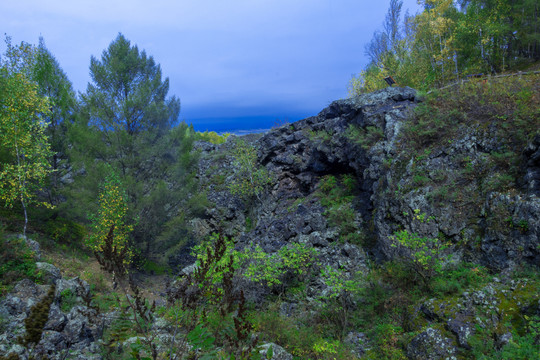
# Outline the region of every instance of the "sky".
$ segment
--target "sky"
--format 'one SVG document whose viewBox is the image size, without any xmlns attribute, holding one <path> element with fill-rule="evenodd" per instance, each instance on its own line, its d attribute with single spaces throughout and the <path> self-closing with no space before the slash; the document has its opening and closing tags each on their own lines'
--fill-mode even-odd
<svg viewBox="0 0 540 360">
<path fill-rule="evenodd" d="M 46 46 L 56 58 L 78 92 L 84 92 L 90 79 L 89 68 L 91 55 L 101 59 L 101 54 L 120 33 L 155 59 L 170 82 L 169 94 L 181 99 L 181 119 L 193 124 L 197 130 L 225 130 L 267 128 L 277 124 L 315 115 L 333 101 L 347 96 L 347 87 L 351 77 L 361 71 L 368 62 L 363 50 L 376 30 L 381 28 L 390 1 L 364 0 L 142 0 L 46 0 L 2 0 L 0 4 L 0 32 L 12 37 L 12 43 L 24 41 L 37 45 L 40 35 L 44 38 Z M 415 0 L 403 0 L 403 8 L 413 14 L 420 10 Z M 0 46 L 1 53 L 6 49 L 3 41 Z"/>
</svg>

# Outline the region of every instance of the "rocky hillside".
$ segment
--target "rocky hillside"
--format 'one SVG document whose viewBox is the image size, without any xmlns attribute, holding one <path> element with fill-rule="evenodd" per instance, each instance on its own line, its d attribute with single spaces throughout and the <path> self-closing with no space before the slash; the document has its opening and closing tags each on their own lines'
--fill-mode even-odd
<svg viewBox="0 0 540 360">
<path fill-rule="evenodd" d="M 231 254 L 239 258 L 234 286 L 241 290 L 253 308 L 250 319 L 254 336 L 261 342 L 274 344 L 274 359 L 306 358 L 381 359 L 533 358 L 538 355 L 540 327 L 540 282 L 537 277 L 540 260 L 540 123 L 538 82 L 532 82 L 532 93 L 521 91 L 522 85 L 471 85 L 446 95 L 423 97 L 412 88 L 391 88 L 332 103 L 318 115 L 273 129 L 264 135 L 232 136 L 222 145 L 200 142 L 194 147 L 201 153 L 197 174 L 201 190 L 212 204 L 201 217 L 190 219 L 191 245 L 203 242 L 214 232 L 230 238 Z M 103 329 L 107 316 L 90 321 L 93 309 L 81 294 L 75 307 L 60 311 L 63 288 L 86 294 L 85 284 L 53 276 L 56 286 L 43 339 L 37 349 L 51 358 L 60 359 L 72 348 L 77 357 L 113 358 L 123 350 L 103 351 Z M 32 303 L 46 297 L 46 288 L 22 281 L 0 304 L 3 319 L 0 356 L 16 353 L 27 359 L 29 353 L 20 346 L 13 334 L 22 329 Z M 168 261 L 175 272 L 187 275 L 195 272 L 190 247 L 176 252 Z M 162 325 L 155 338 L 167 342 L 175 340 L 177 323 Z M 171 320 L 165 316 L 155 324 Z"/>
<path fill-rule="evenodd" d="M 205 218 L 193 220 L 197 235 L 203 237 L 213 232 L 221 232 L 234 238 L 237 250 L 258 245 L 268 254 L 275 254 L 282 248 L 297 244 L 316 249 L 318 271 L 329 265 L 342 275 L 342 283 L 354 278 L 373 281 L 374 265 L 415 261 L 415 253 L 427 251 L 420 245 L 403 246 L 397 243 L 398 234 L 408 234 L 408 239 L 428 241 L 428 248 L 438 250 L 426 254 L 439 258 L 444 273 L 467 263 L 474 272 L 482 268 L 488 274 L 496 274 L 492 284 L 487 280 L 472 292 L 446 289 L 446 297 L 454 292 L 452 300 L 421 297 L 416 304 L 407 303 L 405 328 L 418 334 L 402 346 L 407 357 L 417 359 L 435 359 L 453 356 L 471 356 L 471 345 L 467 342 L 478 326 L 489 328 L 483 335 L 495 340 L 495 348 L 502 349 L 512 335 L 512 327 L 504 327 L 505 318 L 540 316 L 538 284 L 515 279 L 511 276 L 528 265 L 540 265 L 540 181 L 540 122 L 537 108 L 524 126 L 529 137 L 520 138 L 508 127 L 519 126 L 511 116 L 506 116 L 507 125 L 495 112 L 500 110 L 484 105 L 485 113 L 471 119 L 479 110 L 472 105 L 461 114 L 457 110 L 445 119 L 437 119 L 437 114 L 423 114 L 423 99 L 412 88 L 389 88 L 377 92 L 334 102 L 316 116 L 274 129 L 263 135 L 242 139 L 257 149 L 257 163 L 271 174 L 272 180 L 264 196 L 245 199 L 231 195 L 229 184 L 234 182 L 238 165 L 234 157 L 235 137 L 222 145 L 198 144 L 203 153 L 198 173 L 215 207 L 208 209 Z M 304 309 L 305 302 L 332 294 L 331 284 L 320 276 L 313 276 L 307 283 L 306 298 L 289 297 L 281 303 L 281 314 L 294 317 L 302 315 L 289 309 Z M 350 339 L 363 339 L 368 326 L 348 332 Z M 493 311 L 498 315 L 489 319 L 489 325 L 479 319 Z M 443 277 L 440 282 L 451 287 L 452 280 Z M 415 286 L 401 278 L 402 284 L 393 287 Z M 251 299 L 265 301 L 259 291 Z M 409 296 L 399 290 L 394 296 Z M 397 300 L 390 297 L 384 307 Z M 367 350 L 360 345 L 357 355 Z M 293 285 L 296 279 L 284 276 Z"/>
<path fill-rule="evenodd" d="M 446 252 L 453 255 L 455 261 L 472 261 L 499 272 L 525 262 L 532 264 L 540 263 L 538 240 L 540 228 L 540 135 L 518 151 L 521 158 L 515 183 L 506 188 L 498 183 L 506 167 L 490 159 L 507 151 L 505 144 L 485 130 L 461 124 L 455 134 L 436 134 L 437 129 L 423 129 L 434 132 L 431 146 L 415 149 L 409 144 L 414 142 L 413 112 L 420 102 L 414 90 L 409 88 L 389 88 L 384 90 L 350 99 L 336 101 L 317 115 L 270 131 L 260 138 L 245 138 L 258 150 L 258 161 L 273 177 L 271 186 L 262 199 L 248 199 L 247 203 L 229 193 L 227 184 L 234 180 L 234 136 L 224 145 L 198 144 L 204 155 L 198 172 L 210 199 L 216 206 L 206 211 L 206 218 L 194 220 L 198 233 L 202 237 L 219 229 L 236 238 L 239 244 L 258 243 L 267 251 L 275 251 L 290 242 L 306 243 L 324 250 L 331 244 L 355 243 L 379 260 L 388 260 L 400 255 L 391 245 L 390 239 L 396 231 L 404 229 L 427 237 L 444 239 L 449 246 Z M 354 183 L 349 190 L 351 197 L 343 207 L 350 206 L 352 215 L 348 222 L 346 235 L 339 227 L 346 218 L 335 219 L 329 216 L 333 209 L 323 205 L 325 193 L 321 189 L 321 180 L 331 176 L 339 179 L 347 175 Z M 426 214 L 432 219 L 428 222 L 413 221 L 414 211 Z M 407 133 L 399 132 L 407 126 Z M 338 259 L 328 260 L 337 263 Z"/>
</svg>

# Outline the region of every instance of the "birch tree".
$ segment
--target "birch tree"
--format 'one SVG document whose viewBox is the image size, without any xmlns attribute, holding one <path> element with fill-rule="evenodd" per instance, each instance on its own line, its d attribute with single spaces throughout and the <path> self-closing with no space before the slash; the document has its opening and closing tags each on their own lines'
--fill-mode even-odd
<svg viewBox="0 0 540 360">
<path fill-rule="evenodd" d="M 48 160 L 52 154 L 46 132 L 48 124 L 45 118 L 49 112 L 49 103 L 46 98 L 39 96 L 37 85 L 30 80 L 29 73 L 34 58 L 35 50 L 30 44 L 22 43 L 18 46 L 11 45 L 10 39 L 6 38 L 7 48 L 5 55 L 0 59 L 0 145 L 3 155 L 0 161 L 0 198 L 5 207 L 12 208 L 15 203 L 20 201 L 24 216 L 24 222 L 23 235 L 26 235 L 28 220 L 27 206 L 33 203 L 48 204 L 38 201 L 36 195 L 42 184 L 51 171 Z"/>
</svg>

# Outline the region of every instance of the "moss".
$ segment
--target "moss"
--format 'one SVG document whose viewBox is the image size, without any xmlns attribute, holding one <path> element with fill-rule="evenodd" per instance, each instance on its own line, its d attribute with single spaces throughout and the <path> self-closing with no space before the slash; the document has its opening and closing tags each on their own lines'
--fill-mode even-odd
<svg viewBox="0 0 540 360">
<path fill-rule="evenodd" d="M 24 321 L 26 333 L 20 340 L 21 344 L 27 346 L 39 343 L 43 332 L 43 329 L 49 317 L 50 308 L 55 296 L 56 286 L 52 284 L 46 296 L 44 297 L 37 303 L 31 307 L 30 312 Z"/>
<path fill-rule="evenodd" d="M 540 289 L 537 282 L 528 282 L 520 281 L 512 292 L 499 292 L 497 295 L 500 303 L 497 309 L 501 320 L 500 320 L 499 326 L 510 327 L 516 331 L 519 335 L 523 335 L 526 333 L 528 323 L 523 312 L 524 309 L 533 309 L 540 299 Z"/>
</svg>

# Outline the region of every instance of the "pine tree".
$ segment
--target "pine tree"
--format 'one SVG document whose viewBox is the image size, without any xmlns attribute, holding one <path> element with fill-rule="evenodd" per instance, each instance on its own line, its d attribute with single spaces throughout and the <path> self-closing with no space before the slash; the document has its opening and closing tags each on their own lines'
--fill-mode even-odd
<svg viewBox="0 0 540 360">
<path fill-rule="evenodd" d="M 78 105 L 76 96 L 71 83 L 55 58 L 46 47 L 43 38 L 40 38 L 37 50 L 34 68 L 32 74 L 32 79 L 38 84 L 38 92 L 40 95 L 48 98 L 51 106 L 47 118 L 49 125 L 47 131 L 50 141 L 53 154 L 50 160 L 53 171 L 50 176 L 47 188 L 50 205 L 56 205 L 59 203 L 60 179 L 65 174 L 65 170 L 60 172 L 60 161 L 67 158 L 67 151 L 68 147 L 67 136 L 67 127 L 73 122 L 78 110 Z"/>
</svg>

